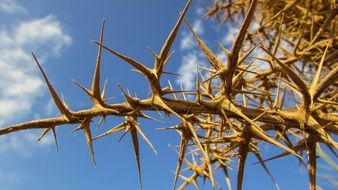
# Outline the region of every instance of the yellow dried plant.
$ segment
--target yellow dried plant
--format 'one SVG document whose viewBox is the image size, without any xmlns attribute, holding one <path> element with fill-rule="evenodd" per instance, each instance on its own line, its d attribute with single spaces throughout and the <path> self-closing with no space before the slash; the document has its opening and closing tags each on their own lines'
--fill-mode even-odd
<svg viewBox="0 0 338 190">
<path fill-rule="evenodd" d="M 56 141 L 56 128 L 66 124 L 80 125 L 75 130 L 83 130 L 92 159 L 95 165 L 93 141 L 120 131 L 131 134 L 139 179 L 141 187 L 141 177 L 139 143 L 139 134 L 156 153 L 153 145 L 142 131 L 142 126 L 137 122 L 138 118 L 154 119 L 144 113 L 144 111 L 158 111 L 175 116 L 180 120 L 177 125 L 165 129 L 178 131 L 180 138 L 178 160 L 173 185 L 174 190 L 180 177 L 183 182 L 177 189 L 183 189 L 191 184 L 198 188 L 197 179 L 209 180 L 215 188 L 219 182 L 214 179 L 215 172 L 224 172 L 227 188 L 232 189 L 228 171 L 232 166 L 230 161 L 238 159 L 237 189 L 241 190 L 247 157 L 249 153 L 254 154 L 263 168 L 269 174 L 279 190 L 277 184 L 266 166 L 266 161 L 289 155 L 294 156 L 307 165 L 309 178 L 309 190 L 317 189 L 316 181 L 317 147 L 320 143 L 326 146 L 336 155 L 338 145 L 333 136 L 338 134 L 338 88 L 338 4 L 335 0 L 214 0 L 206 12 L 206 18 L 215 18 L 222 24 L 229 21 L 242 23 L 231 50 L 219 45 L 227 58 L 227 62 L 222 62 L 194 31 L 185 17 L 192 0 L 188 0 L 176 23 L 164 43 L 159 54 L 153 53 L 155 59 L 153 69 L 136 60 L 110 48 L 103 41 L 104 20 L 103 21 L 99 40 L 94 42 L 98 45 L 97 61 L 90 90 L 75 81 L 92 100 L 92 108 L 77 111 L 71 110 L 60 98 L 39 63 L 37 57 L 33 54 L 36 63 L 42 74 L 51 95 L 60 113 L 59 117 L 34 120 L 1 128 L 0 135 L 6 135 L 14 132 L 31 129 L 44 129 L 40 139 L 48 132 L 53 132 Z M 167 88 L 161 85 L 162 74 L 171 74 L 163 69 L 169 61 L 171 47 L 183 22 L 185 22 L 197 44 L 210 64 L 208 68 L 196 68 L 205 70 L 210 77 L 206 79 L 196 76 L 196 91 L 174 90 L 171 84 Z M 143 99 L 132 97 L 119 86 L 125 97 L 125 102 L 108 104 L 105 97 L 105 89 L 100 89 L 101 52 L 103 48 L 124 61 L 146 77 L 151 89 L 150 97 Z M 96 137 L 91 136 L 91 120 L 97 117 L 105 118 L 109 116 L 123 117 L 125 121 Z M 283 150 L 281 154 L 269 159 L 263 160 L 259 146 L 263 141 Z M 195 100 L 179 99 L 176 93 L 191 94 Z M 188 176 L 184 176 L 181 170 L 184 164 L 190 172 Z M 191 151 L 187 151 L 188 143 L 192 143 Z M 260 56 L 252 52 L 261 50 Z M 254 24 L 259 26 L 253 29 L 249 27 Z M 216 79 L 220 83 L 213 83 Z M 263 64 L 269 66 L 259 67 Z M 304 152 L 308 157 L 303 157 Z M 296 97 L 293 101 L 290 97 Z"/>
</svg>

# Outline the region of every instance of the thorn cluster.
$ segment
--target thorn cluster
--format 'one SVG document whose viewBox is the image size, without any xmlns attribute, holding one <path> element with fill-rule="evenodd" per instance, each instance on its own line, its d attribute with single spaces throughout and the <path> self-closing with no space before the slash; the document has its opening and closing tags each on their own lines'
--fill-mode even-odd
<svg viewBox="0 0 338 190">
<path fill-rule="evenodd" d="M 338 7 L 335 1 L 294 0 L 290 1 L 244 0 L 233 1 L 215 0 L 213 5 L 207 9 L 206 18 L 217 18 L 221 24 L 229 20 L 236 21 L 242 17 L 240 30 L 230 51 L 220 44 L 220 48 L 227 58 L 226 63 L 222 62 L 194 31 L 185 17 L 192 0 L 188 1 L 158 54 L 153 51 L 154 65 L 151 69 L 140 62 L 109 47 L 103 43 L 104 19 L 102 23 L 99 40 L 94 42 L 98 45 L 96 65 L 90 90 L 74 81 L 88 96 L 92 102 L 92 108 L 73 112 L 61 98 L 52 85 L 34 53 L 32 55 L 44 79 L 52 98 L 60 113 L 59 117 L 35 120 L 0 128 L 0 135 L 6 135 L 18 131 L 32 129 L 44 129 L 38 141 L 51 131 L 55 139 L 56 147 L 58 148 L 56 129 L 66 124 L 78 124 L 74 131 L 83 130 L 93 163 L 96 164 L 93 144 L 95 140 L 124 131 L 121 140 L 127 132 L 131 135 L 139 180 L 141 189 L 141 164 L 138 138 L 141 136 L 155 153 L 157 153 L 152 143 L 142 131 L 142 126 L 136 121 L 141 118 L 159 121 L 143 113 L 147 111 L 155 111 L 179 118 L 177 125 L 163 129 L 176 131 L 180 137 L 177 166 L 175 172 L 173 186 L 175 190 L 178 182 L 182 182 L 178 189 L 184 189 L 190 185 L 199 188 L 199 179 L 208 180 L 216 189 L 221 183 L 214 178 L 216 172 L 224 173 L 226 188 L 232 189 L 229 171 L 237 167 L 237 189 L 242 190 L 247 158 L 249 154 L 253 154 L 274 183 L 276 190 L 280 188 L 265 162 L 287 156 L 295 156 L 302 164 L 307 165 L 311 190 L 316 190 L 317 152 L 320 144 L 328 147 L 337 158 L 338 144 L 332 136 L 338 134 L 338 88 L 338 52 L 338 25 L 337 21 Z M 162 74 L 176 76 L 180 74 L 164 71 L 171 55 L 171 48 L 183 21 L 184 22 L 209 63 L 209 67 L 197 67 L 196 89 L 192 91 L 175 90 L 169 80 L 169 87 L 163 87 Z M 132 96 L 124 90 L 122 86 L 118 85 L 125 98 L 125 102 L 115 103 L 108 103 L 106 96 L 106 81 L 103 90 L 100 89 L 101 77 L 101 56 L 103 49 L 130 65 L 145 77 L 149 83 L 151 92 L 150 97 L 141 99 Z M 124 121 L 93 138 L 91 129 L 93 118 L 100 118 L 98 126 L 109 116 L 122 117 Z M 260 148 L 262 141 L 281 150 L 280 154 L 270 158 L 265 158 Z M 250 27 L 254 23 L 260 27 L 253 31 Z M 186 99 L 187 94 L 194 96 L 194 100 Z M 238 165 L 232 163 L 238 160 Z"/>
</svg>

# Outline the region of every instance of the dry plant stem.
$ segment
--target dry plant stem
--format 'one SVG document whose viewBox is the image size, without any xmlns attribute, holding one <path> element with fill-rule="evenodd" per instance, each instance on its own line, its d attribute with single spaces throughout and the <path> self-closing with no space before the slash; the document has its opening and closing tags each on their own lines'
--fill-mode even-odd
<svg viewBox="0 0 338 190">
<path fill-rule="evenodd" d="M 142 131 L 143 127 L 136 121 L 140 118 L 159 121 L 143 113 L 147 111 L 162 112 L 168 116 L 173 115 L 179 119 L 179 123 L 166 129 L 176 131 L 180 136 L 177 164 L 174 176 L 173 189 L 181 182 L 179 189 L 184 189 L 190 185 L 199 188 L 199 179 L 208 180 L 216 189 L 218 184 L 214 177 L 217 172 L 224 172 L 227 189 L 232 189 L 228 171 L 237 167 L 237 189 L 241 190 L 243 185 L 247 155 L 253 153 L 274 184 L 276 189 L 280 189 L 265 162 L 271 160 L 277 160 L 282 157 L 292 155 L 308 168 L 310 190 L 316 190 L 316 146 L 323 143 L 336 155 L 338 144 L 333 136 L 338 134 L 338 94 L 338 63 L 336 58 L 337 50 L 338 33 L 336 20 L 338 7 L 336 2 L 319 0 L 290 1 L 276 0 L 272 6 L 270 1 L 260 0 L 214 1 L 214 6 L 207 11 L 207 18 L 216 17 L 222 24 L 228 20 L 235 21 L 238 16 L 244 19 L 231 51 L 219 43 L 220 49 L 228 59 L 226 63 L 222 63 L 215 54 L 192 29 L 185 16 L 191 3 L 189 0 L 186 4 L 158 54 L 153 51 L 154 64 L 151 69 L 135 59 L 114 50 L 104 43 L 103 36 L 105 21 L 102 22 L 99 39 L 95 42 L 98 46 L 97 59 L 90 89 L 74 81 L 88 96 L 93 104 L 91 108 L 75 111 L 70 109 L 60 97 L 49 81 L 35 54 L 32 54 L 54 102 L 60 113 L 59 117 L 35 120 L 0 128 L 0 135 L 7 135 L 11 133 L 33 129 L 44 129 L 38 140 L 42 139 L 48 132 L 52 132 L 58 149 L 56 129 L 62 126 L 78 125 L 73 132 L 83 130 L 92 161 L 96 165 L 93 143 L 101 138 L 124 131 L 122 137 L 129 132 L 132 141 L 140 187 L 142 189 L 141 162 L 139 136 L 143 139 L 156 154 L 153 144 Z M 183 20 L 211 67 L 196 67 L 196 89 L 189 91 L 182 89 L 176 91 L 169 80 L 169 87 L 162 86 L 163 73 L 175 77 L 180 75 L 165 70 L 165 66 L 169 63 L 171 48 L 178 33 Z M 122 86 L 118 85 L 125 98 L 124 102 L 108 104 L 106 96 L 106 84 L 100 90 L 101 76 L 101 54 L 104 49 L 128 64 L 148 80 L 151 92 L 150 97 L 136 98 L 127 93 Z M 122 117 L 124 121 L 93 138 L 91 129 L 92 119 L 100 118 L 99 126 L 107 116 Z M 260 142 L 267 142 L 272 146 L 280 148 L 283 152 L 268 159 L 264 158 L 264 151 L 259 150 Z M 259 26 L 255 32 L 249 27 L 255 24 Z M 307 164 L 303 159 L 303 153 L 307 154 Z M 233 160 L 238 157 L 238 164 L 233 164 Z M 193 96 L 193 100 L 188 99 L 187 95 Z M 256 51 L 263 52 L 257 55 Z"/>
</svg>

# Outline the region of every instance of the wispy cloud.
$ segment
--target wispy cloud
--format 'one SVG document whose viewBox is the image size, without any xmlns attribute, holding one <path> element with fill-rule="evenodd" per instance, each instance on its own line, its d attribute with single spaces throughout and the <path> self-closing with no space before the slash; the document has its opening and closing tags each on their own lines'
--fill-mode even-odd
<svg viewBox="0 0 338 190">
<path fill-rule="evenodd" d="M 14 1 L 16 0 L 0 0 L 0 12 L 5 12 L 3 13 L 10 14 L 26 12 L 26 9 L 23 7 L 19 5 Z"/>
<path fill-rule="evenodd" d="M 227 32 L 226 32 L 222 41 L 222 43 L 226 45 L 227 46 L 231 47 L 238 34 L 239 30 L 239 27 L 238 26 L 229 24 L 226 28 L 227 28 Z"/>
<path fill-rule="evenodd" d="M 188 90 L 193 89 L 195 89 L 196 79 L 197 65 L 200 66 L 205 66 L 206 64 L 205 59 L 204 59 L 202 54 L 196 51 L 193 51 L 183 56 L 181 65 L 178 70 L 178 74 L 179 72 L 181 74 L 179 78 L 176 81 L 177 83 L 182 85 L 184 89 Z"/>
<path fill-rule="evenodd" d="M 60 21 L 54 15 L 49 15 L 42 18 L 24 20 L 10 26 L 0 25 L 0 127 L 12 122 L 31 113 L 32 105 L 36 98 L 40 96 L 47 95 L 40 75 L 30 53 L 31 51 L 38 52 L 39 58 L 42 63 L 52 56 L 59 56 L 62 52 L 61 50 L 72 43 L 72 39 L 64 30 Z M 38 134 L 34 132 L 29 132 L 19 135 L 1 136 L 0 141 L 0 152 L 9 151 L 13 151 L 27 156 L 31 155 L 30 146 L 35 145 Z M 27 10 L 11 0 L 0 0 L 0 11 L 5 9 L 9 13 L 16 13 L 20 10 Z M 48 145 L 52 142 L 49 136 L 40 144 Z M 51 112 L 51 108 L 45 113 Z"/>
<path fill-rule="evenodd" d="M 51 134 L 49 134 L 39 142 L 37 140 L 39 136 L 39 134 L 36 130 L 35 132 L 29 132 L 8 136 L 1 136 L 0 141 L 1 146 L 0 147 L 0 153 L 9 152 L 25 157 L 29 157 L 33 155 L 33 150 L 39 148 L 43 148 L 50 145 L 54 143 L 54 142 L 53 138 Z"/>
<path fill-rule="evenodd" d="M 12 119 L 18 114 L 22 115 L 29 112 L 31 108 L 31 104 L 36 97 L 40 95 L 41 90 L 43 86 L 41 79 L 37 74 L 34 62 L 30 54 L 30 50 L 39 51 L 39 56 L 45 60 L 51 56 L 60 54 L 62 47 L 71 44 L 71 37 L 62 31 L 61 23 L 52 15 L 40 19 L 24 21 L 8 30 L 0 30 L 0 91 L 0 125 Z"/>
</svg>

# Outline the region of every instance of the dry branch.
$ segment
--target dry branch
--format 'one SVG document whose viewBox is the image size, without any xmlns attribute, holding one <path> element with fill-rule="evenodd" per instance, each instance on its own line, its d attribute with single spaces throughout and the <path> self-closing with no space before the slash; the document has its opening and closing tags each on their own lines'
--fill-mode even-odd
<svg viewBox="0 0 338 190">
<path fill-rule="evenodd" d="M 143 113 L 147 111 L 156 111 L 175 116 L 180 119 L 177 125 L 167 129 L 177 131 L 181 138 L 173 187 L 182 179 L 182 185 L 177 189 L 183 189 L 191 184 L 198 188 L 198 178 L 209 180 L 216 188 L 218 183 L 213 177 L 216 172 L 224 172 L 227 188 L 231 188 L 228 169 L 233 168 L 232 160 L 239 157 L 237 189 L 242 189 L 247 155 L 251 152 L 257 157 L 258 161 L 274 182 L 276 189 L 280 189 L 265 164 L 266 161 L 293 154 L 303 163 L 305 158 L 302 154 L 306 152 L 310 189 L 316 190 L 316 146 L 320 143 L 327 145 L 336 153 L 338 145 L 333 136 L 338 134 L 337 95 L 338 63 L 336 57 L 338 49 L 337 10 L 337 2 L 320 0 L 316 1 L 307 0 L 295 1 L 240 0 L 236 1 L 216 0 L 206 12 L 208 18 L 216 17 L 222 24 L 242 16 L 243 21 L 232 49 L 228 50 L 221 46 L 228 59 L 226 63 L 222 63 L 213 52 L 193 30 L 184 17 L 188 10 L 191 1 L 189 0 L 163 45 L 159 54 L 153 53 L 155 60 L 153 68 L 147 67 L 139 61 L 113 50 L 103 42 L 104 20 L 102 23 L 99 40 L 95 42 L 98 46 L 97 60 L 90 90 L 75 81 L 91 99 L 93 104 L 91 108 L 77 111 L 71 110 L 59 97 L 35 55 L 33 57 L 43 77 L 51 95 L 60 113 L 59 117 L 35 120 L 13 125 L 0 129 L 0 135 L 7 135 L 14 132 L 32 129 L 44 129 L 40 139 L 44 137 L 47 132 L 52 131 L 56 140 L 56 129 L 67 124 L 81 125 L 74 130 L 83 130 L 93 162 L 95 163 L 93 141 L 123 130 L 131 134 L 139 179 L 141 188 L 141 166 L 138 136 L 140 135 L 155 152 L 154 146 L 142 131 L 142 126 L 137 122 L 138 118 L 154 119 Z M 198 77 L 200 71 L 197 67 L 196 90 L 192 93 L 194 101 L 185 99 L 186 91 L 174 89 L 169 81 L 169 87 L 161 86 L 162 74 L 172 74 L 164 70 L 169 61 L 171 48 L 183 20 L 210 64 L 210 68 L 199 68 L 211 73 L 208 79 Z M 101 92 L 100 85 L 101 54 L 104 49 L 124 61 L 146 77 L 150 85 L 151 93 L 150 97 L 142 99 L 131 96 L 119 86 L 125 97 L 125 102 L 109 104 L 105 98 L 105 87 Z M 91 133 L 91 120 L 97 117 L 103 119 L 109 116 L 123 117 L 125 121 L 94 138 Z M 265 141 L 285 152 L 272 158 L 264 160 L 258 146 Z M 252 24 L 260 25 L 256 31 L 249 30 Z M 254 50 L 263 50 L 265 57 L 256 54 Z M 211 81 L 220 80 L 220 84 L 215 86 Z M 175 93 L 182 93 L 184 98 L 180 99 Z M 190 152 L 187 148 L 189 143 L 193 145 Z M 186 170 L 190 171 L 189 176 L 184 176 Z M 243 50 L 244 45 L 249 47 L 247 51 Z M 172 98 L 168 98 L 167 94 L 173 94 Z"/>
</svg>

